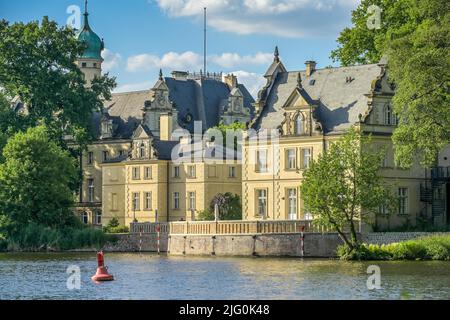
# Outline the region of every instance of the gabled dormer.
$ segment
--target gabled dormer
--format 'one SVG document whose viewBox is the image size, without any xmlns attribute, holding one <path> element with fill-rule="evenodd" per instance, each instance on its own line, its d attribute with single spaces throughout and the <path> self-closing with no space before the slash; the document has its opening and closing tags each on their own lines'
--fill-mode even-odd
<svg viewBox="0 0 450 320">
<path fill-rule="evenodd" d="M 103 109 L 102 110 L 102 114 L 100 120 L 100 138 L 101 140 L 113 138 L 114 132 L 113 120 L 109 114 L 108 110 L 105 108 Z"/>
<path fill-rule="evenodd" d="M 148 101 L 146 101 L 143 111 L 144 113 L 144 117 L 143 124 L 150 130 L 151 134 L 155 137 L 160 137 L 161 123 L 161 116 L 170 113 L 172 116 L 172 122 L 171 127 L 174 130 L 178 128 L 178 112 L 176 108 L 174 108 L 173 104 L 170 100 L 169 95 L 169 89 L 165 81 L 161 70 L 160 69 L 159 79 L 151 90 L 152 94 L 152 98 Z"/>
<path fill-rule="evenodd" d="M 132 148 L 131 157 L 132 160 L 148 160 L 153 158 L 152 142 L 154 138 L 151 132 L 146 125 L 140 124 L 136 129 L 132 137 L 133 144 Z"/>
<path fill-rule="evenodd" d="M 227 125 L 237 122 L 245 124 L 249 123 L 251 119 L 250 111 L 249 108 L 244 106 L 244 96 L 242 92 L 239 88 L 236 83 L 235 87 L 232 88 L 228 98 L 226 101 L 226 104 L 223 109 L 223 113 L 221 117 L 222 122 Z"/>
<path fill-rule="evenodd" d="M 284 116 L 285 118 L 280 127 L 283 136 L 289 136 L 295 135 L 296 136 L 310 136 L 314 134 L 318 134 L 322 132 L 322 126 L 316 116 L 317 103 L 313 100 L 303 88 L 301 74 L 298 72 L 297 85 L 283 106 L 285 111 Z"/>
</svg>

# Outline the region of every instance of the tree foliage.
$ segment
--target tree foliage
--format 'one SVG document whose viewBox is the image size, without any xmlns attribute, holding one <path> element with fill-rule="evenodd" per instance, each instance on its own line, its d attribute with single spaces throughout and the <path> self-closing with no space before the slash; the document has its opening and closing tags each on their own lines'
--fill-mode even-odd
<svg viewBox="0 0 450 320">
<path fill-rule="evenodd" d="M 86 88 L 83 76 L 75 62 L 84 50 L 84 44 L 77 40 L 73 30 L 67 27 L 60 27 L 54 22 L 44 17 L 41 24 L 37 22 L 9 24 L 6 20 L 0 20 L 0 76 L 0 85 L 8 97 L 20 97 L 21 102 L 27 106 L 27 115 L 29 126 L 35 126 L 41 123 L 45 124 L 55 141 L 62 143 L 64 134 L 72 135 L 79 143 L 86 139 L 92 112 L 102 109 L 102 99 L 109 99 L 111 90 L 115 85 L 115 80 L 105 76 L 95 79 L 90 89 Z"/>
<path fill-rule="evenodd" d="M 76 224 L 76 219 L 71 210 L 74 198 L 71 186 L 78 178 L 75 160 L 70 154 L 59 147 L 56 143 L 51 140 L 47 130 L 44 126 L 39 126 L 17 134 L 9 140 L 3 151 L 5 162 L 0 165 L 0 215 L 6 216 L 10 222 L 18 228 L 23 227 L 32 222 L 43 226 L 54 227 L 70 226 Z"/>
<path fill-rule="evenodd" d="M 352 14 L 352 27 L 343 30 L 338 39 L 339 47 L 332 52 L 331 57 L 345 66 L 364 63 L 377 63 L 383 55 L 387 57 L 389 78 L 396 84 L 396 94 L 393 100 L 394 110 L 399 119 L 399 126 L 393 136 L 398 164 L 404 167 L 410 167 L 418 154 L 418 160 L 425 166 L 435 165 L 438 152 L 450 141 L 450 106 L 448 101 L 450 76 L 450 2 L 443 0 L 364 0 Z M 371 30 L 366 26 L 371 14 L 368 8 L 372 5 L 376 5 L 382 9 L 381 28 Z"/>
<path fill-rule="evenodd" d="M 307 211 L 311 213 L 316 223 L 322 226 L 331 227 L 338 232 L 343 241 L 352 250 L 359 245 L 357 234 L 358 229 L 356 225 L 360 221 L 369 222 L 372 214 L 377 214 L 379 209 L 380 205 L 395 205 L 396 201 L 390 194 L 389 189 L 382 181 L 379 175 L 379 171 L 385 151 L 376 151 L 371 143 L 371 138 L 362 136 L 354 129 L 352 129 L 336 142 L 331 144 L 328 150 L 320 156 L 317 161 L 312 161 L 311 166 L 305 173 L 301 188 L 301 194 Z"/>
<path fill-rule="evenodd" d="M 236 220 L 242 220 L 242 207 L 240 198 L 238 195 L 230 193 L 216 195 L 212 200 L 208 209 L 199 213 L 199 220 L 204 221 L 211 221 L 215 220 L 215 207 L 217 203 L 219 210 L 219 219 L 223 221 Z"/>
</svg>

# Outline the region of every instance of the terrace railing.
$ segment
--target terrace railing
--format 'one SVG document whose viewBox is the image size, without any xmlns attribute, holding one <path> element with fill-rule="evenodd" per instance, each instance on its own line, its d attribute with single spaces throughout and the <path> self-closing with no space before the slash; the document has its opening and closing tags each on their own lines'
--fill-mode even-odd
<svg viewBox="0 0 450 320">
<path fill-rule="evenodd" d="M 306 233 L 325 233 L 334 232 L 332 229 L 316 226 L 312 221 L 306 220 L 285 220 L 281 221 L 233 221 L 189 222 L 176 222 L 155 224 L 157 223 L 131 223 L 130 229 L 131 233 L 156 233 L 158 224 L 160 226 L 160 233 L 179 235 L 225 235 L 260 234 L 285 234 L 305 232 Z"/>
</svg>

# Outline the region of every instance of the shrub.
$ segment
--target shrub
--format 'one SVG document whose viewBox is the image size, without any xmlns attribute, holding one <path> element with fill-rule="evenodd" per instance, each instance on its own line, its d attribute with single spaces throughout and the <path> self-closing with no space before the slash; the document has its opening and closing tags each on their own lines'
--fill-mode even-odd
<svg viewBox="0 0 450 320">
<path fill-rule="evenodd" d="M 105 244 L 107 239 L 105 235 L 102 231 L 86 227 L 81 229 L 68 228 L 60 229 L 54 229 L 36 224 L 32 223 L 23 228 L 18 229 L 11 232 L 6 240 L 4 240 L 7 244 L 5 249 L 14 250 L 30 251 L 53 250 L 67 250 L 89 248 L 100 248 Z M 3 242 L 2 247 L 6 246 Z"/>
<path fill-rule="evenodd" d="M 444 235 L 440 236 L 431 236 L 403 242 L 384 245 L 364 244 L 352 251 L 345 245 L 338 247 L 337 252 L 338 256 L 344 260 L 439 260 L 450 261 L 450 235 Z"/>
</svg>

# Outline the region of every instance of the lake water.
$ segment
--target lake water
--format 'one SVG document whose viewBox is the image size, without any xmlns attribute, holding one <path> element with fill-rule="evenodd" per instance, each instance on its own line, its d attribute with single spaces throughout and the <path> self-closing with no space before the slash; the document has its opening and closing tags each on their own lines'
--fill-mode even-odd
<svg viewBox="0 0 450 320">
<path fill-rule="evenodd" d="M 106 299 L 185 300 L 210 299 L 231 300 L 246 299 L 291 300 L 314 299 L 450 299 L 450 262 L 344 262 L 333 260 L 315 260 L 260 258 L 182 257 L 169 257 L 150 254 L 106 254 L 105 259 L 110 271 L 115 277 L 117 281 L 95 285 L 90 279 L 96 269 L 96 255 L 91 253 L 83 254 L 0 254 L 0 299 Z M 367 268 L 371 265 L 379 265 L 381 272 L 381 290 L 367 290 Z M 67 290 L 67 268 L 74 265 L 79 267 L 81 272 L 81 288 L 77 290 Z"/>
</svg>

